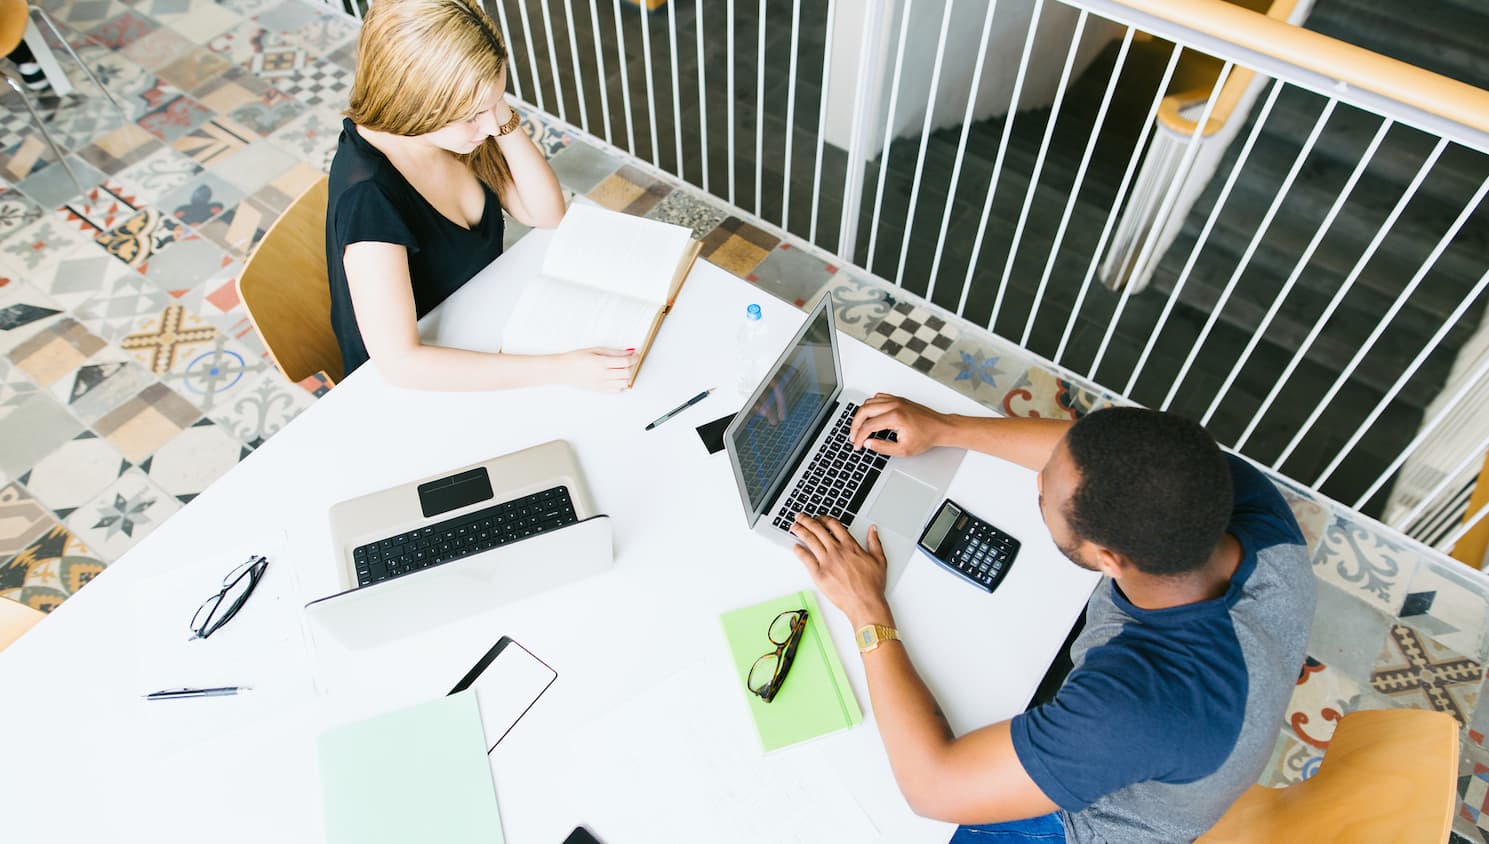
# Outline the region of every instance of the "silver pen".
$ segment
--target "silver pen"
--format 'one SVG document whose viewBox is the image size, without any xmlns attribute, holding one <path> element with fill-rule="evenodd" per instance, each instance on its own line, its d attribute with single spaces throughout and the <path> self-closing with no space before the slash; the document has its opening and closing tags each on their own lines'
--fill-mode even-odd
<svg viewBox="0 0 1489 844">
<path fill-rule="evenodd" d="M 186 688 L 162 690 L 142 695 L 145 700 L 166 700 L 202 697 L 225 696 L 237 695 L 242 691 L 249 691 L 251 687 L 241 686 L 231 686 L 227 687 L 199 688 Z"/>
<path fill-rule="evenodd" d="M 666 413 L 646 426 L 644 430 L 649 431 L 660 425 L 682 411 L 701 401 L 714 391 L 717 388 L 710 388 L 689 399 L 679 406 Z"/>
</svg>

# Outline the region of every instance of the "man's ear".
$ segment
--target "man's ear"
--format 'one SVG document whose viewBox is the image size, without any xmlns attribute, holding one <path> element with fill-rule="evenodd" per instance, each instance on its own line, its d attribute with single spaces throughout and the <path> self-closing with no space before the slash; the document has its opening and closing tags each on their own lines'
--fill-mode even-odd
<svg viewBox="0 0 1489 844">
<path fill-rule="evenodd" d="M 1107 548 L 1093 543 L 1092 561 L 1099 572 L 1114 579 L 1119 579 L 1134 569 L 1132 563 L 1123 556 Z"/>
</svg>

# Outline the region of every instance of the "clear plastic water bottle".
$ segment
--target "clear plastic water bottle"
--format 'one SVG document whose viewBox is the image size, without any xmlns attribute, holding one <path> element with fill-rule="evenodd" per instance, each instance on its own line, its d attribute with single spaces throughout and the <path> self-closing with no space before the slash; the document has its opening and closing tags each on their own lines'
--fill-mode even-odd
<svg viewBox="0 0 1489 844">
<path fill-rule="evenodd" d="M 758 386 L 767 362 L 766 358 L 767 352 L 766 346 L 768 335 L 762 319 L 762 310 L 758 304 L 751 304 L 746 308 L 744 322 L 740 325 L 738 333 L 738 375 L 737 391 L 741 398 L 749 396 Z"/>
</svg>

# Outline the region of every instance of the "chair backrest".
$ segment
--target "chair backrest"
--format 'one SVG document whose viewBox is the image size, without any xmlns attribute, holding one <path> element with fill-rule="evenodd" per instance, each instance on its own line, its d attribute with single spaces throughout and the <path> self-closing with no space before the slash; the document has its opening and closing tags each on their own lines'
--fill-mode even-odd
<svg viewBox="0 0 1489 844">
<path fill-rule="evenodd" d="M 1447 841 L 1457 802 L 1456 784 L 1460 738 L 1457 721 L 1450 714 L 1412 709 L 1358 711 L 1341 718 L 1316 773 L 1308 780 L 1279 790 L 1255 785 L 1230 808 L 1211 831 L 1197 840 L 1206 844 L 1283 841 L 1338 842 L 1390 842 L 1394 844 Z"/>
<path fill-rule="evenodd" d="M 22 41 L 29 17 L 29 8 L 27 0 L 0 0 L 0 58 L 15 50 Z"/>
<path fill-rule="evenodd" d="M 1 652 L 45 617 L 45 613 L 10 599 L 0 598 L 0 650 Z"/>
<path fill-rule="evenodd" d="M 275 363 L 288 379 L 297 382 L 323 371 L 334 384 L 343 377 L 341 354 L 331 325 L 329 292 L 325 251 L 325 229 L 327 206 L 327 180 L 323 177 L 300 195 L 264 235 L 238 279 L 238 293 Z"/>
</svg>

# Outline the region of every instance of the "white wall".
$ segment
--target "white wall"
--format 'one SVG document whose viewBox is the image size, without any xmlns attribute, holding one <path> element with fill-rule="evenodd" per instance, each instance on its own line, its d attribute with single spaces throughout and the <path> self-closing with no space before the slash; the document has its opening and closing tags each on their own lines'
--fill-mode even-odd
<svg viewBox="0 0 1489 844">
<path fill-rule="evenodd" d="M 877 156 L 882 143 L 904 4 L 911 3 L 904 61 L 892 136 L 918 135 L 929 104 L 932 108 L 933 129 L 959 125 L 964 112 L 987 6 L 986 0 L 958 0 L 953 7 L 940 82 L 933 98 L 929 89 L 942 17 L 949 0 L 871 0 L 839 3 L 831 41 L 832 67 L 828 96 L 827 142 L 848 150 L 855 123 L 865 125 L 864 160 Z M 1024 44 L 1032 20 L 1035 0 L 1002 0 L 998 3 L 974 115 L 977 120 L 1006 114 Z M 1055 0 L 1045 0 L 1018 109 L 1045 107 L 1053 101 L 1079 13 Z M 1120 36 L 1122 29 L 1099 18 L 1090 17 L 1078 49 L 1072 79 L 1080 74 L 1108 41 Z M 868 95 L 861 113 L 854 112 L 854 91 L 865 73 Z M 867 53 L 863 52 L 865 22 L 871 27 Z"/>
</svg>

